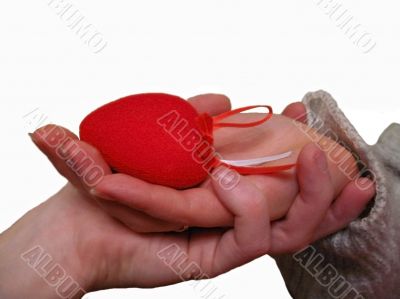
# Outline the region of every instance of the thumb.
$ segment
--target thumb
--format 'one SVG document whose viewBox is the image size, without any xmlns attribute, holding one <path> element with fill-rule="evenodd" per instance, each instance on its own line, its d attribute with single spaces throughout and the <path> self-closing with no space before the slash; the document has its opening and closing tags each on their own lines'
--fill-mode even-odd
<svg viewBox="0 0 400 299">
<path fill-rule="evenodd" d="M 218 167 L 212 174 L 212 181 L 213 187 L 221 202 L 234 216 L 234 227 L 226 232 L 223 235 L 216 250 L 215 255 L 216 274 L 219 274 L 239 266 L 267 253 L 270 248 L 270 222 L 267 201 L 259 189 L 245 176 L 241 176 L 236 172 L 225 167 Z"/>
</svg>

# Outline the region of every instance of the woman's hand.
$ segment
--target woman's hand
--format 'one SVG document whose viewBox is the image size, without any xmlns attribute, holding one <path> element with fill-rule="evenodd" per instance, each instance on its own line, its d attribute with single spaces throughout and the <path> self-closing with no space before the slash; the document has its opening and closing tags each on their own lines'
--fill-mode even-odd
<svg viewBox="0 0 400 299">
<path fill-rule="evenodd" d="M 240 182 L 232 190 L 225 190 L 220 184 L 221 178 L 216 171 L 212 186 L 220 202 L 233 217 L 234 227 L 227 229 L 192 229 L 179 233 L 152 233 L 142 234 L 133 232 L 118 220 L 111 217 L 99 207 L 90 195 L 79 191 L 69 183 L 58 193 L 25 215 L 9 229 L 0 235 L 0 275 L 0 298 L 57 298 L 60 293 L 63 298 L 80 298 L 83 294 L 83 290 L 88 291 L 119 287 L 153 287 L 176 283 L 186 280 L 211 278 L 239 266 L 267 253 L 271 247 L 271 235 L 268 205 L 263 195 L 247 177 L 241 177 Z M 61 282 L 66 277 L 70 278 L 66 285 Z"/>
</svg>

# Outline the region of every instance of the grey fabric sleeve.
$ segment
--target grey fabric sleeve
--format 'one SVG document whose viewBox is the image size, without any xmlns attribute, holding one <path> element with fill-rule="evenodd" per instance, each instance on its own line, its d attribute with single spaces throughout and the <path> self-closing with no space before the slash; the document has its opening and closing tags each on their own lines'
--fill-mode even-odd
<svg viewBox="0 0 400 299">
<path fill-rule="evenodd" d="M 348 299 L 359 298 L 390 299 L 400 298 L 400 164 L 400 124 L 392 124 L 384 131 L 375 145 L 371 146 L 366 144 L 339 108 L 331 95 L 323 91 L 319 91 L 306 94 L 303 101 L 307 109 L 307 121 L 310 126 L 318 127 L 318 132 L 324 132 L 344 144 L 360 158 L 361 172 L 373 174 L 376 185 L 376 197 L 363 214 L 346 228 L 313 244 L 305 249 L 294 254 L 275 257 L 276 262 L 281 272 L 290 293 L 295 299 L 314 299 L 335 298 Z"/>
</svg>

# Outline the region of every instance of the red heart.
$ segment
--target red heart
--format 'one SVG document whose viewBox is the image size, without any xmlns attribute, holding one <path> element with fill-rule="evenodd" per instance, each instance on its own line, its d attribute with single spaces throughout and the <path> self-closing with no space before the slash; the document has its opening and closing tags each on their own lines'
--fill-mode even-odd
<svg viewBox="0 0 400 299">
<path fill-rule="evenodd" d="M 179 97 L 161 93 L 148 93 L 128 96 L 107 104 L 90 113 L 80 124 L 80 138 L 98 149 L 112 169 L 153 183 L 178 188 L 187 188 L 201 183 L 207 176 L 207 168 L 204 164 L 204 159 L 209 156 L 212 143 L 212 119 L 207 115 L 199 115 L 195 109 L 186 101 Z M 193 151 L 193 144 L 205 143 L 202 149 Z M 215 159 L 211 159 L 207 166 L 211 166 Z M 209 148 L 205 148 L 208 142 Z"/>
</svg>

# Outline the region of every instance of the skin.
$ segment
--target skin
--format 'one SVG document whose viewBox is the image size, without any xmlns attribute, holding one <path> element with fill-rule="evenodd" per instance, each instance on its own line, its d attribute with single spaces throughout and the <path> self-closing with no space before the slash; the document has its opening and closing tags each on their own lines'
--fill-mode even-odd
<svg viewBox="0 0 400 299">
<path fill-rule="evenodd" d="M 299 155 L 297 175 L 299 191 L 285 218 L 278 221 L 270 222 L 268 201 L 250 177 L 241 177 L 238 185 L 231 190 L 222 190 L 217 177 L 210 181 L 213 191 L 194 190 L 189 197 L 187 191 L 163 189 L 163 194 L 159 193 L 161 186 L 154 186 L 133 178 L 111 173 L 97 151 L 84 143 L 78 143 L 105 171 L 106 175 L 100 184 L 114 180 L 120 191 L 125 196 L 135 188 L 135 199 L 146 195 L 150 206 L 160 201 L 161 197 L 170 199 L 173 204 L 184 202 L 186 208 L 188 203 L 194 203 L 193 210 L 183 208 L 178 205 L 168 207 L 175 216 L 180 216 L 191 224 L 199 221 L 196 206 L 196 193 L 206 203 L 204 209 L 214 208 L 211 203 L 216 199 L 233 218 L 233 228 L 195 229 L 179 233 L 170 232 L 160 233 L 140 233 L 132 231 L 136 224 L 144 230 L 179 227 L 181 223 L 171 222 L 169 217 L 155 217 L 152 209 L 135 209 L 131 203 L 123 204 L 121 200 L 105 200 L 96 196 L 67 163 L 56 155 L 53 148 L 48 148 L 38 134 L 34 134 L 33 141 L 49 158 L 60 173 L 67 177 L 70 182 L 56 194 L 26 214 L 0 236 L 0 298 L 58 298 L 53 287 L 45 283 L 20 257 L 23 252 L 39 244 L 85 291 L 90 291 L 115 287 L 152 287 L 180 282 L 181 278 L 161 261 L 157 253 L 172 243 L 176 243 L 187 256 L 189 261 L 195 262 L 209 278 L 230 270 L 265 254 L 282 254 L 301 248 L 311 242 L 345 226 L 360 213 L 374 193 L 374 189 L 360 190 L 351 181 L 336 199 L 330 173 L 323 167 L 310 167 L 310 162 L 317 161 L 324 166 L 327 162 L 325 156 L 317 147 L 310 145 L 303 148 Z M 200 111 L 217 114 L 228 109 L 226 97 L 216 95 L 204 95 L 191 100 L 193 104 Z M 167 214 L 166 205 L 160 208 L 160 214 Z M 288 107 L 289 115 L 297 109 Z M 212 216 L 209 224 L 215 221 Z"/>
<path fill-rule="evenodd" d="M 334 189 L 334 196 L 337 197 L 346 185 L 353 179 L 357 177 L 358 172 L 356 162 L 351 153 L 333 140 L 320 134 L 315 130 L 302 123 L 283 115 L 274 115 L 269 121 L 258 126 L 247 128 L 220 128 L 215 133 L 215 146 L 218 152 L 226 159 L 235 160 L 254 158 L 292 151 L 292 155 L 285 159 L 272 162 L 265 164 L 269 166 L 288 164 L 295 164 L 302 149 L 307 145 L 315 141 L 329 159 L 326 166 L 331 178 Z M 275 220 L 285 216 L 299 190 L 296 178 L 296 167 L 291 170 L 261 175 L 252 175 L 251 178 L 256 186 L 261 190 L 269 204 L 270 210 L 270 219 Z M 265 114 L 255 113 L 244 113 L 228 118 L 225 122 L 248 123 L 262 118 Z M 339 165 L 346 165 L 345 171 L 340 169 Z M 318 167 L 317 163 L 311 161 L 312 167 Z M 219 225 L 233 225 L 226 222 Z M 206 181 L 202 186 L 208 186 Z"/>
</svg>

